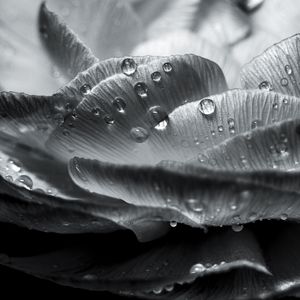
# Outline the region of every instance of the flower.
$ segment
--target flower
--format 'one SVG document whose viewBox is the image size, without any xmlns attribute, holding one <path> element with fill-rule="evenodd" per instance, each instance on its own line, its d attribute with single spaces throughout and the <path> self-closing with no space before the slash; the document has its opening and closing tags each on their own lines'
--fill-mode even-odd
<svg viewBox="0 0 300 300">
<path fill-rule="evenodd" d="M 51 234 L 29 233 L 25 230 L 29 255 L 22 250 L 1 248 L 0 263 L 57 283 L 89 290 L 107 291 L 126 296 L 132 295 L 144 299 L 197 299 L 201 297 L 205 299 L 263 299 L 288 295 L 296 296 L 295 290 L 299 287 L 298 238 L 299 203 L 298 199 L 299 131 L 299 35 L 295 35 L 276 44 L 244 66 L 241 73 L 242 89 L 229 90 L 221 68 L 215 63 L 205 58 L 191 54 L 167 56 L 130 56 L 100 60 L 57 15 L 50 11 L 43 2 L 39 14 L 39 34 L 44 47 L 63 75 L 72 80 L 51 96 L 39 96 L 4 91 L 0 93 L 1 158 L 0 163 L 1 185 L 0 220 Z M 35 234 L 46 245 L 38 253 L 33 253 Z M 110 11 L 114 17 L 120 14 L 119 8 L 105 2 L 104 12 Z M 119 36 L 120 40 L 130 48 L 133 36 Z M 94 42 L 98 41 L 97 32 L 90 32 Z M 99 1 L 86 8 L 91 10 Z M 126 3 L 126 13 L 132 11 Z"/>
</svg>

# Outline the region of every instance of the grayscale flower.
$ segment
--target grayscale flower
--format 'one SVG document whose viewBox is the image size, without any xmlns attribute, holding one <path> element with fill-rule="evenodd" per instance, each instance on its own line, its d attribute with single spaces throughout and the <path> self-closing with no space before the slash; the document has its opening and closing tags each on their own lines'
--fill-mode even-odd
<svg viewBox="0 0 300 300">
<path fill-rule="evenodd" d="M 100 292 L 106 291 L 126 297 L 133 296 L 142 299 L 269 299 L 296 295 L 299 288 L 300 266 L 299 220 L 300 106 L 300 34 L 293 35 L 272 46 L 240 69 L 239 65 L 254 52 L 248 43 L 265 42 L 259 29 L 261 19 L 268 19 L 263 9 L 271 7 L 261 1 L 92 1 L 88 2 L 70 1 L 49 1 L 49 6 L 57 9 L 70 23 L 72 29 L 43 2 L 40 6 L 37 25 L 42 48 L 38 48 L 38 39 L 30 29 L 33 23 L 16 18 L 13 22 L 25 25 L 8 35 L 11 3 L 2 3 L 0 33 L 5 49 L 0 70 L 2 90 L 0 94 L 0 193 L 0 221 L 20 226 L 27 242 L 17 247 L 0 246 L 0 264 L 62 285 Z M 265 26 L 269 39 L 291 32 L 290 21 L 278 27 Z M 36 254 L 35 234 L 45 246 Z M 30 11 L 40 2 L 33 0 L 28 7 Z M 235 86 L 238 78 L 241 82 L 240 88 L 228 89 Z M 19 92 L 7 92 L 16 85 Z M 47 63 L 47 55 L 54 66 Z"/>
</svg>

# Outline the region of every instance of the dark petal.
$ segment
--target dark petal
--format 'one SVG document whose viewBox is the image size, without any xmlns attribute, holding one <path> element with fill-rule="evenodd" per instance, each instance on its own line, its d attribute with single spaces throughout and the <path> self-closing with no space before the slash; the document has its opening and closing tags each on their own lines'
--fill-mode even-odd
<svg viewBox="0 0 300 300">
<path fill-rule="evenodd" d="M 69 168 L 72 179 L 82 188 L 99 194 L 122 199 L 126 202 L 138 206 L 149 207 L 153 212 L 157 211 L 157 220 L 174 221 L 197 227 L 205 225 L 227 225 L 247 223 L 260 219 L 289 219 L 300 220 L 299 196 L 297 185 L 298 175 L 292 174 L 272 172 L 233 172 L 213 170 L 185 165 L 173 162 L 167 167 L 163 166 L 157 167 L 144 167 L 115 165 L 91 160 L 74 158 L 71 162 Z"/>
<path fill-rule="evenodd" d="M 50 56 L 67 78 L 72 79 L 79 73 L 87 69 L 97 62 L 98 60 L 92 53 L 79 39 L 76 34 L 71 31 L 66 24 L 65 24 L 52 12 L 47 9 L 45 2 L 40 6 L 39 19 L 39 28 L 41 40 L 43 43 Z"/>
<path fill-rule="evenodd" d="M 270 47 L 262 54 L 253 59 L 251 62 L 244 66 L 241 75 L 242 84 L 244 88 L 249 89 L 265 88 L 265 86 L 269 86 L 271 90 L 285 94 L 296 96 L 300 96 L 299 75 L 299 62 L 300 40 L 300 35 L 296 34 Z"/>
<path fill-rule="evenodd" d="M 71 158 L 75 155 L 119 162 L 150 163 L 161 161 L 161 157 L 152 154 L 147 138 L 152 135 L 158 139 L 154 143 L 163 144 L 160 131 L 164 131 L 164 125 L 168 120 L 168 114 L 180 105 L 190 101 L 195 101 L 212 93 L 224 91 L 227 86 L 222 72 L 216 64 L 203 58 L 192 55 L 184 55 L 182 56 L 158 57 L 145 57 L 114 59 L 103 62 L 81 74 L 68 86 L 61 92 L 69 96 L 73 95 L 82 99 L 75 111 L 75 117 L 71 116 L 66 119 L 63 127 L 57 129 L 48 143 L 51 150 L 67 159 Z M 73 126 L 68 126 L 71 121 Z M 88 85 L 88 91 L 84 88 Z"/>
<path fill-rule="evenodd" d="M 185 228 L 179 229 L 157 242 L 145 244 L 139 244 L 129 235 L 122 236 L 120 232 L 109 235 L 81 236 L 65 236 L 62 244 L 53 242 L 54 250 L 41 249 L 39 253 L 30 253 L 30 246 L 24 249 L 28 248 L 26 257 L 21 253 L 17 255 L 5 245 L 1 246 L 2 258 L 0 263 L 36 276 L 53 281 L 57 283 L 92 290 L 107 290 L 126 293 L 141 291 L 150 291 L 158 286 L 162 288 L 177 283 L 192 282 L 198 277 L 227 272 L 233 269 L 246 268 L 270 276 L 256 240 L 250 231 L 246 230 L 240 233 L 235 233 L 227 229 L 220 230 L 205 234 L 198 231 Z M 198 269 L 193 265 L 198 264 Z"/>
</svg>

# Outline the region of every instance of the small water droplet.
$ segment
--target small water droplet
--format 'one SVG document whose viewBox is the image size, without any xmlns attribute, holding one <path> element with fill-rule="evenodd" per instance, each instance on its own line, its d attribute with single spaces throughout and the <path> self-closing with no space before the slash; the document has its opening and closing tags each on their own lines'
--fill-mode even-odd
<svg viewBox="0 0 300 300">
<path fill-rule="evenodd" d="M 177 226 L 177 222 L 175 221 L 170 221 L 170 226 L 173 228 Z"/>
<path fill-rule="evenodd" d="M 285 65 L 285 72 L 289 75 L 290 75 L 294 72 L 293 71 L 290 65 Z"/>
<path fill-rule="evenodd" d="M 224 127 L 221 125 L 218 126 L 218 131 L 221 132 L 225 131 L 224 130 Z"/>
<path fill-rule="evenodd" d="M 216 133 L 213 129 L 211 132 L 212 137 L 213 136 L 217 135 L 216 134 Z"/>
<path fill-rule="evenodd" d="M 93 274 L 85 274 L 82 278 L 85 280 L 92 281 L 97 280 L 97 276 Z"/>
<path fill-rule="evenodd" d="M 106 115 L 103 117 L 103 121 L 104 120 L 106 124 L 110 125 L 114 124 L 115 120 L 114 119 L 111 115 Z"/>
<path fill-rule="evenodd" d="M 210 99 L 207 98 L 205 99 L 200 100 L 199 105 L 199 111 L 203 114 L 208 116 L 213 114 L 215 112 L 216 106 L 214 101 Z"/>
<path fill-rule="evenodd" d="M 172 72 L 173 68 L 172 64 L 168 62 L 167 62 L 163 64 L 163 68 L 164 72 L 168 73 Z"/>
<path fill-rule="evenodd" d="M 282 78 L 280 82 L 282 86 L 287 86 L 288 84 L 288 79 L 286 78 Z"/>
<path fill-rule="evenodd" d="M 15 182 L 16 184 L 25 188 L 29 190 L 31 190 L 33 185 L 33 181 L 32 180 L 29 176 L 25 175 L 22 175 L 18 177 Z"/>
<path fill-rule="evenodd" d="M 232 230 L 235 232 L 239 232 L 242 231 L 244 226 L 241 224 L 233 224 L 232 226 Z"/>
<path fill-rule="evenodd" d="M 229 131 L 231 134 L 235 133 L 235 122 L 233 118 L 230 118 L 226 121 L 228 122 Z"/>
<path fill-rule="evenodd" d="M 283 101 L 284 104 L 288 104 L 288 99 L 286 98 L 284 98 Z"/>
<path fill-rule="evenodd" d="M 200 200 L 194 198 L 190 198 L 188 199 L 187 200 L 187 204 L 190 209 L 195 212 L 199 212 L 197 213 L 203 212 L 204 208 Z"/>
<path fill-rule="evenodd" d="M 137 95 L 141 98 L 146 98 L 148 95 L 148 88 L 146 84 L 142 82 L 139 82 L 135 84 L 134 88 Z"/>
<path fill-rule="evenodd" d="M 259 120 L 254 120 L 251 124 L 251 129 L 254 129 L 261 125 L 261 121 Z"/>
<path fill-rule="evenodd" d="M 148 131 L 145 129 L 141 127 L 136 127 L 131 129 L 130 134 L 133 140 L 138 143 L 142 143 L 146 141 L 148 139 L 149 135 Z"/>
<path fill-rule="evenodd" d="M 167 127 L 168 123 L 168 119 L 166 119 L 162 121 L 157 124 L 154 128 L 157 130 L 165 130 Z"/>
<path fill-rule="evenodd" d="M 162 287 L 157 287 L 153 289 L 153 293 L 155 294 L 158 294 L 162 293 L 163 289 Z"/>
<path fill-rule="evenodd" d="M 194 265 L 190 268 L 190 274 L 200 274 L 206 271 L 207 269 L 203 264 L 199 263 L 198 263 Z"/>
<path fill-rule="evenodd" d="M 87 83 L 83 84 L 80 88 L 80 92 L 85 95 L 90 93 L 91 91 L 91 86 L 88 84 Z"/>
<path fill-rule="evenodd" d="M 115 108 L 118 112 L 123 113 L 125 112 L 126 103 L 124 99 L 120 97 L 116 97 L 113 101 L 113 103 L 112 103 Z"/>
<path fill-rule="evenodd" d="M 8 175 L 4 177 L 6 181 L 11 182 L 13 182 L 13 177 L 9 175 Z"/>
<path fill-rule="evenodd" d="M 168 292 L 172 292 L 174 289 L 174 285 L 170 284 L 170 285 L 165 286 L 165 290 Z"/>
<path fill-rule="evenodd" d="M 129 76 L 133 75 L 136 71 L 137 69 L 137 65 L 133 59 L 131 58 L 127 58 L 123 60 L 121 67 L 122 71 L 125 75 Z"/>
<path fill-rule="evenodd" d="M 280 215 L 280 219 L 285 221 L 286 220 L 288 219 L 288 215 L 285 213 L 284 213 Z"/>
<path fill-rule="evenodd" d="M 160 82 L 162 77 L 160 72 L 156 71 L 157 72 L 154 72 L 151 74 L 151 78 L 155 83 L 159 83 Z"/>
<path fill-rule="evenodd" d="M 272 85 L 271 83 L 267 81 L 264 81 L 259 84 L 259 89 L 264 90 L 271 91 L 272 89 Z"/>
<path fill-rule="evenodd" d="M 274 110 L 278 110 L 278 103 L 273 103 L 272 107 L 273 107 Z"/>
<path fill-rule="evenodd" d="M 253 221 L 252 222 L 258 219 L 257 213 L 253 212 L 249 215 L 249 221 Z"/>
<path fill-rule="evenodd" d="M 22 167 L 21 163 L 18 162 L 12 159 L 8 159 L 7 164 L 8 169 L 9 169 L 15 172 L 20 172 L 22 168 Z"/>
</svg>

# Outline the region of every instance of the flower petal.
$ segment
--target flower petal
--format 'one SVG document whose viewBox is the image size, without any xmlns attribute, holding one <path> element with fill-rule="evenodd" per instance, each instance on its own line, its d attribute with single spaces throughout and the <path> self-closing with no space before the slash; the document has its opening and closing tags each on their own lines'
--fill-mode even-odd
<svg viewBox="0 0 300 300">
<path fill-rule="evenodd" d="M 120 162 L 150 163 L 160 161 L 160 157 L 153 157 L 152 153 L 148 150 L 147 139 L 151 131 L 160 131 L 161 121 L 166 121 L 168 114 L 178 106 L 189 101 L 194 101 L 215 92 L 225 91 L 226 87 L 225 79 L 219 67 L 214 63 L 203 58 L 192 55 L 160 57 L 129 58 L 108 60 L 80 75 L 67 87 L 61 92 L 71 96 L 84 98 L 77 107 L 73 115 L 66 119 L 63 126 L 54 133 L 48 144 L 51 150 L 67 159 L 71 158 L 75 155 L 98 158 L 111 161 Z M 80 92 L 81 87 L 88 87 L 88 91 Z M 126 64 L 132 67 L 129 74 Z M 106 67 L 100 69 L 101 65 Z"/>
<path fill-rule="evenodd" d="M 199 36 L 203 37 L 217 45 L 221 44 L 226 45 L 233 44 L 247 36 L 250 31 L 250 24 L 248 18 L 239 8 L 229 1 L 215 0 L 206 0 L 202 1 L 198 0 L 176 0 L 169 2 L 169 6 L 165 9 L 165 13 L 155 20 L 148 30 L 148 36 L 152 37 L 156 37 L 158 32 L 166 32 L 164 33 L 180 30 L 190 30 L 194 32 Z"/>
<path fill-rule="evenodd" d="M 209 274 L 216 274 L 239 268 L 252 269 L 265 274 L 269 274 L 257 242 L 251 232 L 246 230 L 238 234 L 225 229 L 206 235 L 197 231 L 183 229 L 183 232 L 173 233 L 154 243 L 149 243 L 144 246 L 135 242 L 131 235 L 123 236 L 119 233 L 109 236 L 82 237 L 76 236 L 72 238 L 65 235 L 63 245 L 54 251 L 17 257 L 6 252 L 1 249 L 7 259 L 0 262 L 4 264 L 9 263 L 9 266 L 36 276 L 54 281 L 61 284 L 93 290 L 108 290 L 116 292 L 125 292 L 150 291 L 158 286 L 164 287 L 177 282 L 189 282 Z M 122 246 L 122 254 L 116 246 L 116 238 Z M 194 267 L 195 263 L 204 266 L 200 271 Z M 189 273 L 193 267 L 195 273 Z"/>
<path fill-rule="evenodd" d="M 128 55 L 134 46 L 142 40 L 143 36 L 143 27 L 141 22 L 127 1 L 119 0 L 91 0 L 88 4 L 84 1 L 60 0 L 52 0 L 46 3 L 51 10 L 59 14 L 70 27 L 88 47 L 92 50 L 96 57 L 101 60 L 113 57 L 118 57 L 122 55 Z"/>
<path fill-rule="evenodd" d="M 258 128 L 250 132 L 238 135 L 204 152 L 198 158 L 198 162 L 203 166 L 207 166 L 214 169 L 224 170 L 273 170 L 275 169 L 287 171 L 298 171 L 300 159 L 300 139 L 299 134 L 300 122 L 298 118 L 297 120 L 290 120 L 265 127 Z M 192 164 L 198 163 L 194 160 Z"/>
<path fill-rule="evenodd" d="M 289 95 L 300 96 L 299 75 L 299 62 L 300 40 L 300 35 L 297 34 L 272 46 L 261 55 L 257 57 L 244 67 L 241 74 L 242 85 L 247 89 L 256 88 L 266 88 Z"/>
<path fill-rule="evenodd" d="M 133 51 L 132 55 L 168 55 L 192 53 L 209 59 L 219 64 L 223 71 L 230 87 L 239 87 L 239 72 L 240 66 L 231 56 L 229 48 L 216 46 L 211 43 L 207 40 L 203 38 L 199 38 L 196 34 L 189 31 L 180 30 L 180 31 L 169 32 L 139 44 Z"/>
<path fill-rule="evenodd" d="M 158 220 L 170 221 L 174 221 L 195 227 L 227 225 L 248 223 L 260 219 L 288 219 L 299 220 L 300 216 L 299 192 L 296 183 L 300 175 L 289 175 L 273 172 L 258 173 L 232 172 L 206 169 L 173 162 L 172 164 L 166 167 L 163 165 L 159 167 L 145 167 L 114 165 L 91 160 L 74 158 L 70 163 L 69 171 L 74 182 L 84 189 L 99 194 L 122 199 L 129 204 L 151 208 L 157 215 Z"/>
<path fill-rule="evenodd" d="M 73 79 L 78 73 L 87 69 L 97 62 L 98 60 L 92 53 L 79 39 L 65 24 L 61 22 L 57 15 L 47 9 L 45 2 L 40 6 L 39 19 L 39 24 L 40 36 L 43 43 L 50 56 L 60 69 L 69 79 Z"/>
</svg>

